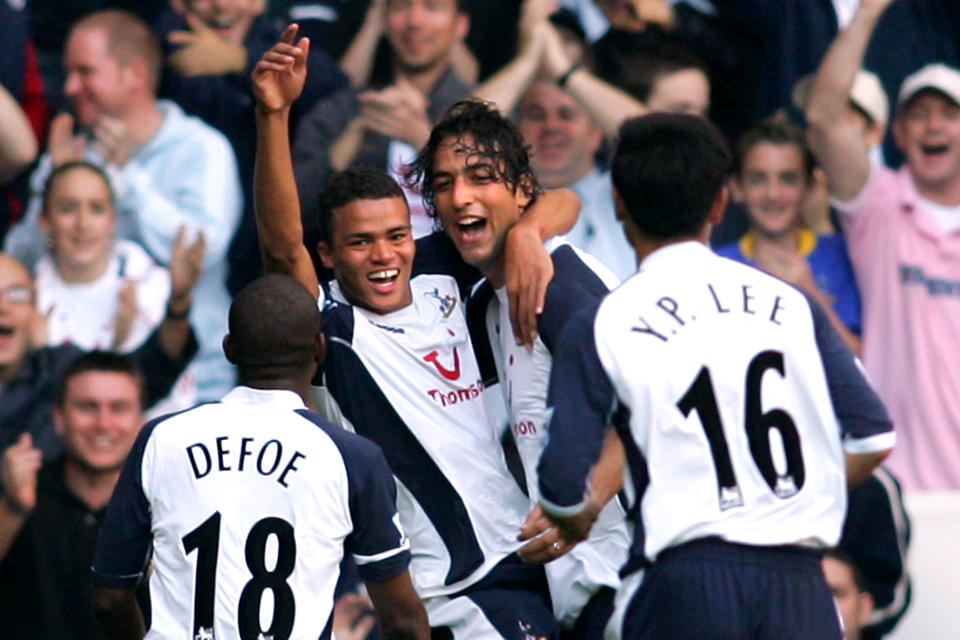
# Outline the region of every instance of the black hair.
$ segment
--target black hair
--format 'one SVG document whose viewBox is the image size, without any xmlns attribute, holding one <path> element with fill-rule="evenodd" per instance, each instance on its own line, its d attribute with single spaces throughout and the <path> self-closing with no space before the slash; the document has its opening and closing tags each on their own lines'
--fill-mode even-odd
<svg viewBox="0 0 960 640">
<path fill-rule="evenodd" d="M 54 186 L 61 177 L 74 170 L 79 169 L 85 169 L 90 171 L 99 176 L 107 187 L 110 201 L 111 207 L 115 206 L 115 198 L 110 180 L 104 170 L 100 167 L 86 160 L 77 160 L 64 163 L 54 168 L 45 181 L 42 197 L 42 206 L 44 212 L 49 211 L 50 200 Z"/>
<path fill-rule="evenodd" d="M 268 274 L 255 280 L 238 293 L 230 307 L 228 321 L 231 344 L 231 361 L 238 367 L 240 380 L 264 380 L 288 378 L 297 374 L 313 361 L 317 336 L 321 328 L 321 317 L 315 299 L 300 282 L 288 276 L 277 274 Z"/>
<path fill-rule="evenodd" d="M 850 569 L 853 581 L 859 594 L 867 591 L 865 578 L 855 560 L 845 550 L 838 548 L 828 548 L 823 555 L 826 558 L 831 558 L 845 565 Z"/>
<path fill-rule="evenodd" d="M 723 135 L 704 118 L 683 114 L 657 113 L 627 120 L 620 128 L 619 139 L 611 170 L 613 183 L 624 202 L 631 218 L 642 233 L 653 238 L 666 239 L 693 236 L 700 232 L 716 199 L 723 188 L 731 162 L 731 154 Z"/>
<path fill-rule="evenodd" d="M 147 406 L 147 391 L 144 375 L 134 360 L 125 355 L 107 351 L 95 350 L 82 354 L 72 361 L 61 376 L 55 394 L 55 405 L 62 408 L 66 399 L 67 389 L 70 381 L 77 376 L 90 372 L 103 372 L 125 374 L 135 381 L 138 391 L 138 398 L 141 410 Z"/>
<path fill-rule="evenodd" d="M 496 180 L 504 183 L 512 190 L 519 190 L 533 202 L 542 191 L 530 165 L 529 149 L 516 126 L 501 115 L 494 104 L 476 99 L 471 99 L 456 103 L 448 111 L 443 119 L 434 126 L 428 141 L 415 160 L 408 166 L 407 181 L 409 186 L 419 188 L 429 215 L 436 217 L 436 200 L 433 185 L 435 157 L 440 146 L 452 138 L 458 149 L 468 154 L 492 160 Z"/>
<path fill-rule="evenodd" d="M 651 95 L 656 84 L 662 77 L 686 70 L 699 70 L 709 79 L 708 67 L 702 58 L 678 44 L 666 42 L 657 46 L 627 56 L 622 65 L 618 77 L 614 83 L 642 102 L 647 102 Z"/>
<path fill-rule="evenodd" d="M 305 239 L 311 236 L 317 240 L 331 244 L 333 237 L 333 215 L 335 210 L 358 200 L 376 200 L 392 198 L 401 198 L 406 203 L 404 194 L 399 184 L 381 170 L 368 167 L 358 167 L 335 173 L 329 179 L 325 187 L 319 195 L 317 205 L 310 217 L 304 220 Z M 316 242 L 309 245 L 311 253 L 315 252 Z"/>
<path fill-rule="evenodd" d="M 781 110 L 755 124 L 742 135 L 737 144 L 737 150 L 734 171 L 737 176 L 741 176 L 746 158 L 751 150 L 757 145 L 763 143 L 768 143 L 780 146 L 793 146 L 799 151 L 804 165 L 804 173 L 809 183 L 812 178 L 816 162 L 812 152 L 809 147 L 804 130 L 799 126 L 791 121 L 785 110 Z"/>
</svg>

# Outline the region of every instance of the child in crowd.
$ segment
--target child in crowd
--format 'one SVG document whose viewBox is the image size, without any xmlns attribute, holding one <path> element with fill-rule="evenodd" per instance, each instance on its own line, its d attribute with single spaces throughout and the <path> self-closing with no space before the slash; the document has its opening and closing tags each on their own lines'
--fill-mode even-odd
<svg viewBox="0 0 960 640">
<path fill-rule="evenodd" d="M 803 225 L 801 215 L 802 207 L 812 191 L 814 162 L 801 128 L 791 123 L 785 113 L 778 113 L 756 125 L 745 133 L 739 142 L 735 174 L 730 184 L 734 199 L 746 208 L 750 229 L 739 241 L 715 248 L 718 254 L 759 268 L 800 288 L 823 307 L 834 326 L 854 353 L 860 351 L 860 299 L 843 238 L 839 235 L 819 235 Z"/>
</svg>

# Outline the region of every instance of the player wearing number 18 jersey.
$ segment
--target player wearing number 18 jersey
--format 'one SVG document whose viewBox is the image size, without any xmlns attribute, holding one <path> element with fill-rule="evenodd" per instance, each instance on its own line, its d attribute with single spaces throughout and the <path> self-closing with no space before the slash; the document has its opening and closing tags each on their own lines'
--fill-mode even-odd
<svg viewBox="0 0 960 640">
<path fill-rule="evenodd" d="M 584 497 L 584 482 L 616 399 L 630 410 L 629 428 L 621 430 L 636 496 L 634 551 L 637 563 L 647 566 L 641 586 L 628 577 L 617 601 L 622 638 L 741 639 L 745 638 L 840 639 L 839 623 L 814 550 L 838 543 L 846 505 L 845 470 L 850 481 L 862 480 L 893 446 L 894 436 L 884 410 L 821 309 L 793 287 L 749 267 L 715 256 L 704 243 L 727 202 L 722 180 L 730 158 L 719 132 L 695 118 L 661 115 L 629 121 L 622 129 L 614 166 L 615 200 L 640 261 L 640 271 L 596 306 L 574 316 L 561 336 L 551 379 L 551 438 L 539 465 L 543 507 L 574 537 L 595 509 Z"/>
<path fill-rule="evenodd" d="M 307 410 L 302 399 L 324 348 L 314 299 L 299 283 L 285 276 L 271 275 L 254 282 L 238 295 L 230 311 L 230 334 L 223 344 L 229 360 L 237 365 L 241 384 L 219 401 L 159 419 L 143 427 L 108 508 L 92 569 L 97 601 L 111 638 L 143 637 L 139 613 L 130 609 L 132 590 L 142 573 L 149 549 L 153 551 L 150 581 L 152 622 L 148 638 L 275 640 L 330 638 L 334 590 L 344 552 L 351 552 L 376 607 L 384 638 L 425 640 L 429 636 L 425 613 L 408 575 L 409 547 L 397 517 L 395 483 L 383 455 L 373 443 L 345 431 Z"/>
</svg>

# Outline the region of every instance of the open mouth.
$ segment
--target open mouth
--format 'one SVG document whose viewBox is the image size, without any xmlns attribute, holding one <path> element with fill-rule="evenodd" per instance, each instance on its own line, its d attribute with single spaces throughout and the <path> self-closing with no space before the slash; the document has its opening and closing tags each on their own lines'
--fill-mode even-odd
<svg viewBox="0 0 960 640">
<path fill-rule="evenodd" d="M 931 144 L 925 144 L 920 147 L 922 153 L 926 156 L 938 156 L 947 153 L 949 150 L 949 145 L 943 144 L 939 144 L 935 145 Z"/>
<path fill-rule="evenodd" d="M 475 216 L 467 216 L 458 220 L 456 224 L 457 229 L 461 236 L 466 241 L 470 241 L 476 239 L 484 230 L 487 224 L 487 219 Z"/>
<path fill-rule="evenodd" d="M 366 278 L 377 288 L 384 289 L 392 287 L 395 282 L 396 282 L 400 272 L 398 268 L 386 269 L 369 273 Z"/>
<path fill-rule="evenodd" d="M 0 325 L 0 347 L 5 347 L 9 346 L 14 334 L 14 328 L 10 326 L 6 325 Z"/>
</svg>

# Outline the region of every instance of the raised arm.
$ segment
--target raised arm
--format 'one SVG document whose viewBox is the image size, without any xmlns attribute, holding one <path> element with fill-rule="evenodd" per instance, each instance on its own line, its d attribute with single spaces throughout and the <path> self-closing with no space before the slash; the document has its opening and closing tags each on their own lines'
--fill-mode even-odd
<svg viewBox="0 0 960 640">
<path fill-rule="evenodd" d="M 0 184 L 4 184 L 14 178 L 36 158 L 38 151 L 38 143 L 25 113 L 13 97 L 4 87 L 0 84 Z"/>
<path fill-rule="evenodd" d="M 883 12 L 892 0 L 861 0 L 860 6 L 850 26 L 838 35 L 828 50 L 815 77 L 806 113 L 811 147 L 826 175 L 828 188 L 832 196 L 842 201 L 850 200 L 860 193 L 870 175 L 867 149 L 854 113 L 849 106 L 849 96 L 856 75 L 861 67 L 870 38 Z"/>
<path fill-rule="evenodd" d="M 301 282 L 314 297 L 318 297 L 318 279 L 308 251 L 304 245 L 298 193 L 293 171 L 289 137 L 289 120 L 291 103 L 301 94 L 306 76 L 306 62 L 310 44 L 306 37 L 293 44 L 298 27 L 290 24 L 284 32 L 280 40 L 256 65 L 253 74 L 253 87 L 256 100 L 257 148 L 254 182 L 255 213 L 266 271 L 289 275 Z"/>
<path fill-rule="evenodd" d="M 377 46 L 384 31 L 384 27 L 386 4 L 386 0 L 373 0 L 366 11 L 363 23 L 340 60 L 340 66 L 350 80 L 351 85 L 357 88 L 367 85 L 372 71 Z"/>
</svg>

